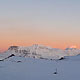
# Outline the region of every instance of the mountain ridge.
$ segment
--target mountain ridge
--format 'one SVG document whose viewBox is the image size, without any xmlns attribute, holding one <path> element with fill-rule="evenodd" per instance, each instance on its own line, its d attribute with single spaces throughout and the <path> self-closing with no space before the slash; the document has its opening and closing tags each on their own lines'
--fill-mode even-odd
<svg viewBox="0 0 80 80">
<path fill-rule="evenodd" d="M 80 49 L 74 48 L 67 48 L 63 50 L 63 49 L 56 48 L 52 48 L 47 46 L 35 44 L 34 45 L 25 47 L 23 46 L 10 46 L 7 51 L 6 51 L 2 54 L 0 55 L 0 59 L 4 59 L 12 55 L 17 56 L 24 57 L 28 57 L 42 59 L 61 59 L 65 57 L 66 56 L 75 56 L 79 54 L 80 54 Z"/>
</svg>

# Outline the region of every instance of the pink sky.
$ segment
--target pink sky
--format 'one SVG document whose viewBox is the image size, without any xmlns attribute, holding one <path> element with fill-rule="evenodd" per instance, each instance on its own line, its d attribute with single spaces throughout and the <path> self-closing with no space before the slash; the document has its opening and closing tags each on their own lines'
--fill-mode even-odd
<svg viewBox="0 0 80 80">
<path fill-rule="evenodd" d="M 80 48 L 80 14 L 80 1 L 78 0 L 72 1 L 74 0 L 42 0 L 36 1 L 38 0 L 21 0 L 23 1 L 15 0 L 11 1 L 9 0 L 5 0 L 5 3 L 3 0 L 1 1 L 0 2 L 0 36 L 0 49 L 3 50 L 9 49 L 7 48 L 12 45 L 28 46 L 34 44 L 41 44 L 53 47 L 54 48 L 61 48 L 63 49 L 69 46 L 78 46 L 76 47 Z"/>
</svg>

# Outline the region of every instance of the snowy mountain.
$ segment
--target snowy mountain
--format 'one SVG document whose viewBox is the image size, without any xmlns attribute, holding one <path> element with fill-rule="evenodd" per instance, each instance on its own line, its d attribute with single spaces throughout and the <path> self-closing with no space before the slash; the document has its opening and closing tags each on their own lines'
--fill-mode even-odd
<svg viewBox="0 0 80 80">
<path fill-rule="evenodd" d="M 34 44 L 36 45 L 29 46 L 29 47 L 15 46 L 10 46 L 9 49 L 2 54 L 0 56 L 0 60 L 3 60 L 8 58 L 12 56 L 17 56 L 24 57 L 28 57 L 42 59 L 60 59 L 65 57 L 66 56 L 74 56 L 80 54 L 80 49 L 72 48 L 67 48 L 64 50 L 56 48 L 53 48 L 42 45 Z"/>
<path fill-rule="evenodd" d="M 80 74 L 79 76 L 80 72 L 79 70 L 80 68 L 80 55 L 77 54 L 80 54 L 80 50 L 76 48 L 66 48 L 65 50 L 54 48 L 48 47 L 41 45 L 33 45 L 28 47 L 14 46 L 10 46 L 8 50 L 1 54 L 0 55 L 0 79 L 3 80 L 80 80 Z M 58 59 L 60 60 L 46 60 L 44 59 Z M 69 56 L 67 57 L 65 58 L 67 59 L 61 60 L 60 59 L 66 57 L 64 56 Z M 34 58 L 38 58 L 39 59 L 34 59 Z M 75 56 L 76 55 L 78 56 Z"/>
<path fill-rule="evenodd" d="M 80 49 L 74 48 L 66 48 L 65 51 L 67 51 L 69 57 L 70 56 L 75 56 L 79 54 L 80 54 Z"/>
</svg>

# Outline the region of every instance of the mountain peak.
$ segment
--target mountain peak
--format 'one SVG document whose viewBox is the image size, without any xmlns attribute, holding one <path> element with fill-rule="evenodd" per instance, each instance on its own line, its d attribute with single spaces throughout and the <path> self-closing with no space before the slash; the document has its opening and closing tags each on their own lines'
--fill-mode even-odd
<svg viewBox="0 0 80 80">
<path fill-rule="evenodd" d="M 70 46 L 70 48 L 77 48 L 77 46 Z"/>
<path fill-rule="evenodd" d="M 11 46 L 7 49 L 10 50 L 14 50 L 18 49 L 19 46 Z"/>
<path fill-rule="evenodd" d="M 71 46 L 69 47 L 68 47 L 64 50 L 76 50 L 77 48 L 77 46 Z"/>
<path fill-rule="evenodd" d="M 53 49 L 51 47 L 42 45 L 40 44 L 33 44 L 32 47 L 44 49 Z"/>
</svg>

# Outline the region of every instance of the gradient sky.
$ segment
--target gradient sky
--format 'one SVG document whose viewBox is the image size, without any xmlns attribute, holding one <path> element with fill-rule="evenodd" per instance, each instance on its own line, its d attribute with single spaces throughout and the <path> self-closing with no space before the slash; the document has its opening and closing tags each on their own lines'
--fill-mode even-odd
<svg viewBox="0 0 80 80">
<path fill-rule="evenodd" d="M 41 44 L 50 46 L 56 48 L 62 48 L 62 49 L 68 46 L 70 46 L 74 45 L 78 46 L 79 49 L 80 47 L 80 0 L 0 0 L 0 49 L 4 50 L 8 48 L 11 45 L 17 45 L 28 46 L 34 44 Z"/>
</svg>

